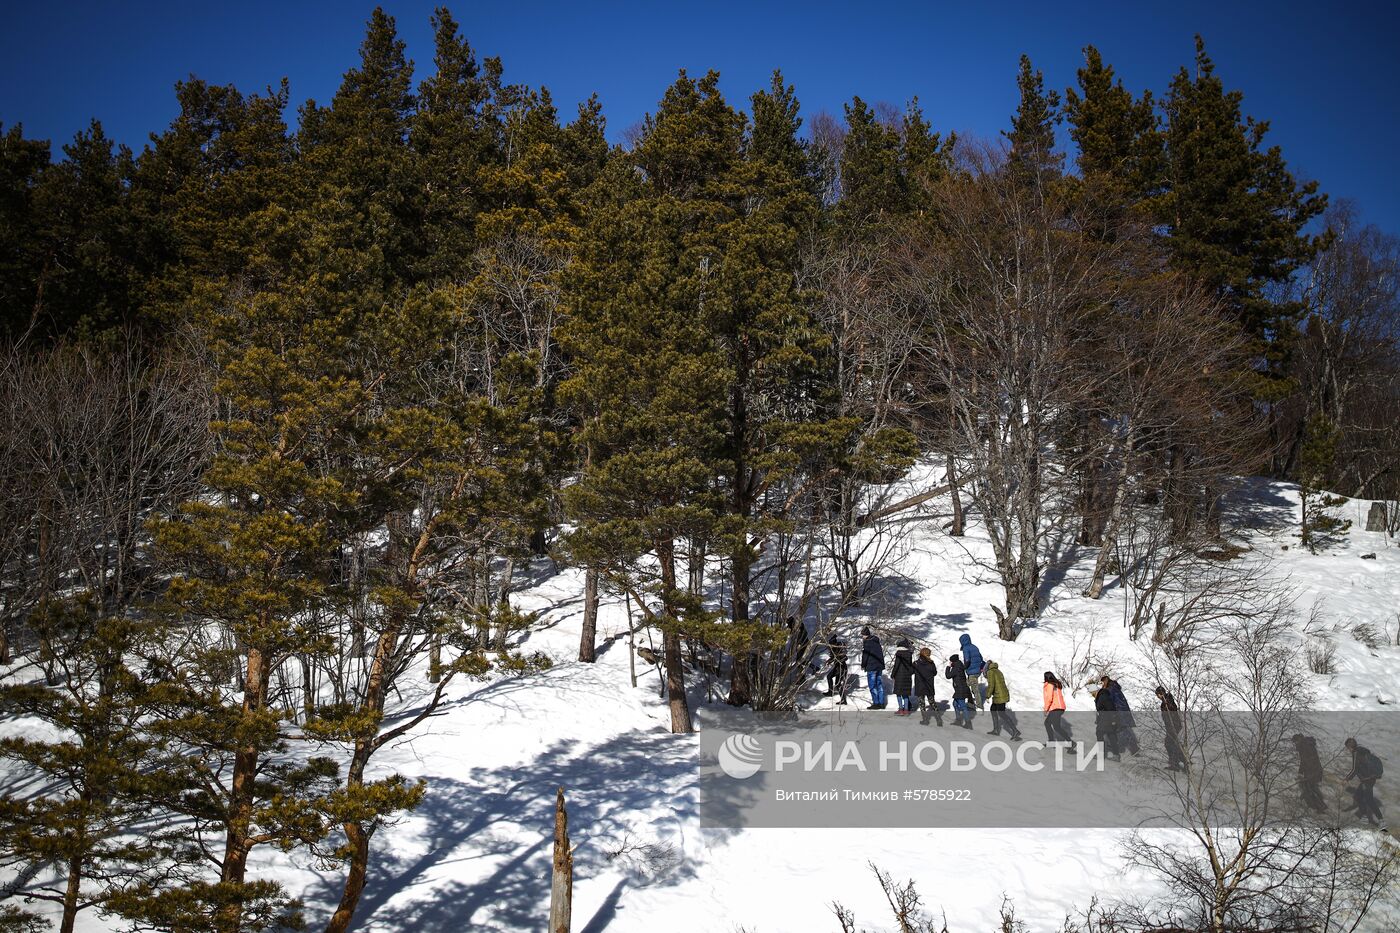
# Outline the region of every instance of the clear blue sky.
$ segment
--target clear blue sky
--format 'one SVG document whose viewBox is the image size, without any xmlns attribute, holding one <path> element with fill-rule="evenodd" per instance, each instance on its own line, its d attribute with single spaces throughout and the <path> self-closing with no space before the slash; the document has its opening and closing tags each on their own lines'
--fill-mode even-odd
<svg viewBox="0 0 1400 933">
<path fill-rule="evenodd" d="M 1400 86 L 1400 3 L 1391 2 L 1113 2 L 860 2 L 572 2 L 499 0 L 448 4 L 480 55 L 501 55 L 509 81 L 549 86 L 564 113 L 594 90 L 601 95 L 613 140 L 652 107 L 679 68 L 721 70 L 725 93 L 742 105 L 777 66 L 795 84 L 805 112 L 833 111 L 852 95 L 900 104 L 917 94 L 935 127 L 990 137 L 1004 126 L 1015 104 L 1014 78 L 1018 54 L 1028 52 L 1054 88 L 1072 84 L 1083 44 L 1096 44 L 1132 88 L 1160 90 L 1192 54 L 1192 35 L 1201 31 L 1227 85 L 1244 91 L 1246 112 L 1272 122 L 1271 140 L 1280 144 L 1296 174 L 1319 179 L 1325 192 L 1359 201 L 1365 218 L 1400 234 L 1400 122 L 1395 95 Z M 137 148 L 175 115 L 172 83 L 190 73 L 251 92 L 288 76 L 294 101 L 330 99 L 345 69 L 353 65 L 371 3 L 243 0 L 232 2 L 135 0 L 131 3 L 10 0 L 0 23 L 0 121 L 59 143 L 98 116 L 113 136 Z M 430 3 L 387 3 L 421 75 L 431 68 Z"/>
</svg>

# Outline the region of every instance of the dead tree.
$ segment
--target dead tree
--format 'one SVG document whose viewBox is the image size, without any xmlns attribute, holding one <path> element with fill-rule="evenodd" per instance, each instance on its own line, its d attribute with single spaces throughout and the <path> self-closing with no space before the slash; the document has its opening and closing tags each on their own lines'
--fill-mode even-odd
<svg viewBox="0 0 1400 933">
<path fill-rule="evenodd" d="M 555 811 L 549 923 L 550 933 L 569 933 L 571 926 L 571 914 L 573 871 L 572 853 L 568 833 L 564 792 L 561 786 L 557 791 Z"/>
</svg>

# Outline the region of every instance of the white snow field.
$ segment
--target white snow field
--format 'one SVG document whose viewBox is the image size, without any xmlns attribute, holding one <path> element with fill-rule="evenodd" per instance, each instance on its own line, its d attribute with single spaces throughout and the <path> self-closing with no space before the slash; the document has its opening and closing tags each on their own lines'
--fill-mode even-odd
<svg viewBox="0 0 1400 933">
<path fill-rule="evenodd" d="M 671 735 L 656 672 L 638 660 L 639 686 L 630 687 L 624 606 L 605 601 L 598 621 L 601 652 L 596 665 L 575 663 L 582 606 L 582 575 L 541 560 L 528 569 L 532 585 L 514 595 L 520 609 L 541 611 L 545 624 L 523 646 L 555 657 L 556 667 L 537 677 L 457 685 L 443 714 L 377 759 L 378 769 L 429 778 L 429 792 L 418 810 L 374 839 L 377 857 L 355 929 L 383 933 L 542 930 L 547 913 L 555 788 L 565 787 L 575 851 L 574 932 L 748 931 L 838 931 L 830 903 L 840 900 L 867 930 L 889 929 L 889 912 L 868 861 L 915 883 L 934 917 L 945 914 L 950 933 L 999 930 L 998 909 L 1005 894 L 1030 931 L 1053 930 L 1093 898 L 1154 891 L 1158 881 L 1124 867 L 1120 848 L 1128 833 L 1118 830 L 702 829 L 696 809 L 697 737 Z M 1123 594 L 1112 585 L 1098 602 L 1079 595 L 1092 568 L 1093 549 L 1070 550 L 1053 566 L 1049 602 L 1038 624 L 1013 643 L 998 642 L 991 604 L 1001 602 L 1001 589 L 968 555 L 989 550 L 975 525 L 961 541 L 947 537 L 942 518 L 914 521 L 882 621 L 934 645 L 934 657 L 948 657 L 964 630 L 1004 670 L 1028 736 L 1039 730 L 1041 672 L 1061 666 L 1093 630 L 1097 655 L 1113 658 L 1133 707 L 1152 711 L 1151 685 L 1132 673 L 1137 650 L 1123 628 Z M 1245 480 L 1231 496 L 1233 535 L 1250 549 L 1240 560 L 1262 561 L 1295 588 L 1300 630 L 1312 609 L 1336 646 L 1335 675 L 1312 675 L 1319 709 L 1375 710 L 1400 703 L 1400 648 L 1395 646 L 1400 600 L 1400 541 L 1364 531 L 1366 502 L 1349 502 L 1341 511 L 1354 522 L 1344 541 L 1317 555 L 1299 547 L 1297 489 L 1282 483 Z M 339 874 L 319 872 L 306 856 L 262 852 L 249 875 L 277 877 L 306 900 L 311 929 L 317 928 L 339 896 Z M 1368 649 L 1350 630 L 1367 621 L 1388 634 L 1387 644 Z M 842 715 L 893 716 L 893 711 L 866 712 L 863 683 Z M 1390 779 L 1378 789 L 1393 821 L 1399 802 Z M 1075 683 L 1071 709 L 1092 709 L 1090 697 Z M 86 913 L 81 929 L 108 929 L 100 917 Z M 628 841 L 655 849 L 612 855 Z M 1394 914 L 1371 929 L 1396 929 Z M 812 692 L 808 707 L 831 703 Z M 947 503 L 925 506 L 943 516 Z"/>
</svg>

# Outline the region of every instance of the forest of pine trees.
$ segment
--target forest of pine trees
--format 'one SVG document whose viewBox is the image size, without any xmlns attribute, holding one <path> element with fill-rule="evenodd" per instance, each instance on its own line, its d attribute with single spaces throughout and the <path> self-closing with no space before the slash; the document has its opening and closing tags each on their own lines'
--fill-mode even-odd
<svg viewBox="0 0 1400 933">
<path fill-rule="evenodd" d="M 0 715 L 42 719 L 56 738 L 0 738 L 0 753 L 42 777 L 43 793 L 0 798 L 0 865 L 52 869 L 63 883 L 42 890 L 70 932 L 80 911 L 101 910 L 144 930 L 236 932 L 302 924 L 300 905 L 250 867 L 261 849 L 302 852 L 343 879 L 328 932 L 350 929 L 384 828 L 433 790 L 374 767 L 375 752 L 432 716 L 453 681 L 542 670 L 551 659 L 517 650 L 534 619 L 512 606 L 512 590 L 532 561 L 547 557 L 587 574 L 581 661 L 594 660 L 599 593 L 623 596 L 658 641 L 673 732 L 692 729 L 686 678 L 713 678 L 731 704 L 781 710 L 792 698 L 770 661 L 786 649 L 787 621 L 857 605 L 882 559 L 878 529 L 936 493 L 953 496 L 952 535 L 974 514 L 992 539 L 1001 637 L 1011 640 L 1038 612 L 1051 537 L 1065 533 L 1096 558 L 1091 598 L 1115 575 L 1121 536 L 1144 528 L 1197 553 L 1219 543 L 1221 498 L 1230 477 L 1259 473 L 1343 496 L 1400 500 L 1400 245 L 1295 175 L 1204 48 L 1157 92 L 1128 90 L 1092 46 L 1072 88 L 1055 91 L 1024 56 L 1003 140 L 968 140 L 938 129 L 938 114 L 851 98 L 842 115 L 806 114 L 781 74 L 746 100 L 726 100 L 716 74 L 680 74 L 624 145 L 610 145 L 597 98 L 561 115 L 546 88 L 507 83 L 502 61 L 479 56 L 445 8 L 435 15 L 432 73 L 420 80 L 389 15 L 374 11 L 356 62 L 331 100 L 293 106 L 287 84 L 254 95 L 191 78 L 175 86 L 180 115 L 135 153 L 92 124 L 56 153 L 15 125 L 0 132 L 0 662 L 33 668 L 0 684 Z M 923 460 L 936 467 L 928 488 L 898 500 L 885 490 Z M 31 922 L 10 909 L 0 931 Z"/>
</svg>

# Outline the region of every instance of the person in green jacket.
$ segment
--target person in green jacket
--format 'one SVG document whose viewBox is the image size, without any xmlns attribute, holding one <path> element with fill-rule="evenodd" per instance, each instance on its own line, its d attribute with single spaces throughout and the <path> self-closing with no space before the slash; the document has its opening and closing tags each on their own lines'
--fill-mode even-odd
<svg viewBox="0 0 1400 933">
<path fill-rule="evenodd" d="M 992 715 L 993 729 L 987 734 L 1000 736 L 1004 724 L 1013 741 L 1020 741 L 1022 737 L 1012 714 L 1007 710 L 1010 694 L 1003 674 L 995 661 L 989 661 L 985 663 L 984 674 L 987 686 L 987 697 Z"/>
</svg>

